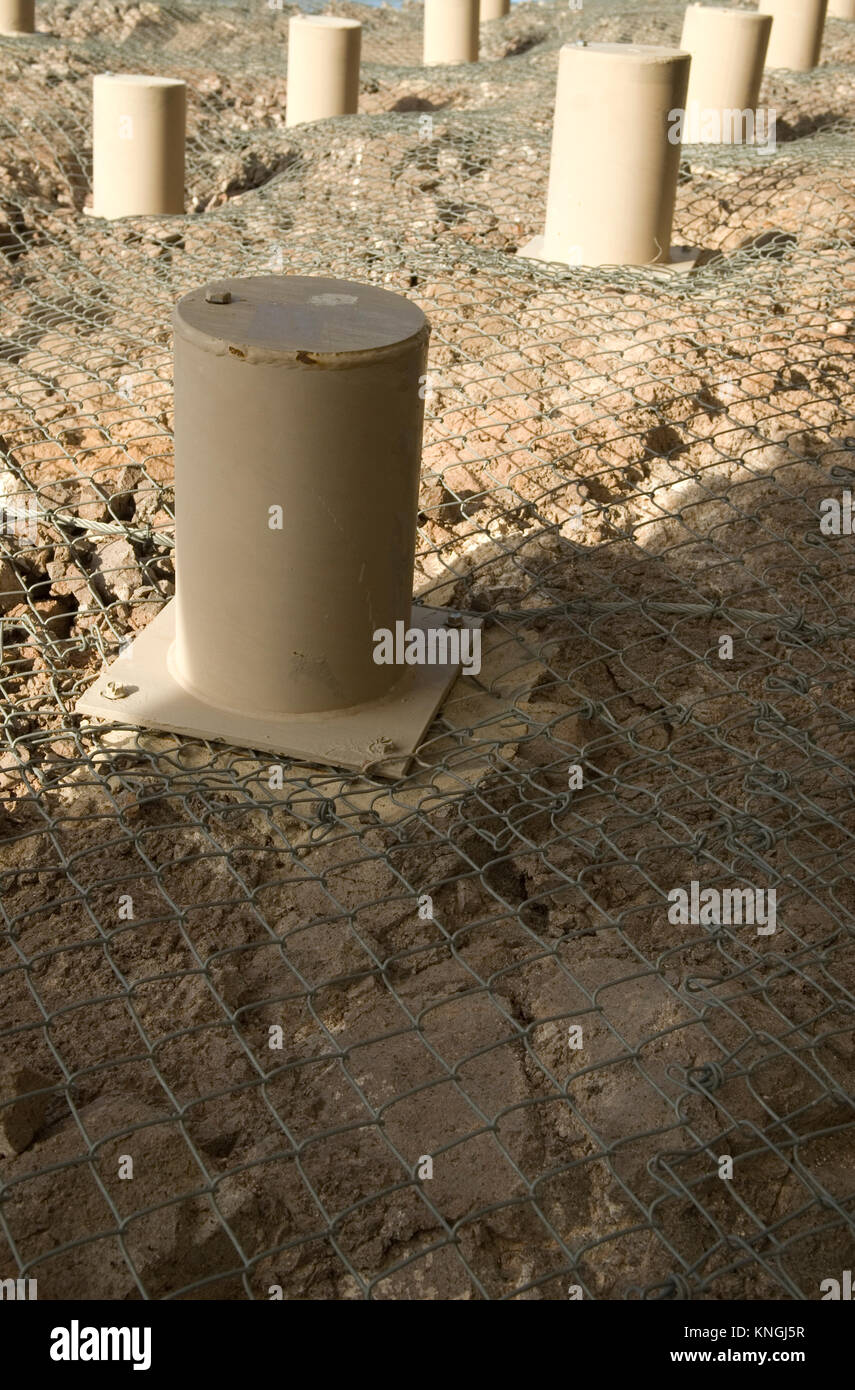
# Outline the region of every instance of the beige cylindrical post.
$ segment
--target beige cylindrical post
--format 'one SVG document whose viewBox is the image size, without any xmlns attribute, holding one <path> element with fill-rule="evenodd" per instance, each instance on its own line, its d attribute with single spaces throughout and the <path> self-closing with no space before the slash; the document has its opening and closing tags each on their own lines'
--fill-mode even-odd
<svg viewBox="0 0 855 1390">
<path fill-rule="evenodd" d="M 506 16 L 510 11 L 510 0 L 480 0 L 480 23 L 491 21 Z"/>
<path fill-rule="evenodd" d="M 375 663 L 373 633 L 410 620 L 423 413 L 419 385 L 425 371 L 429 326 L 420 308 L 401 296 L 369 285 L 299 276 L 264 276 L 227 281 L 188 293 L 174 311 L 175 377 L 176 625 L 169 669 L 181 686 L 214 707 L 253 715 L 336 711 L 378 699 L 402 678 L 401 667 Z"/>
<path fill-rule="evenodd" d="M 692 55 L 683 143 L 744 143 L 755 130 L 754 116 L 757 108 L 772 21 L 768 14 L 691 4 L 686 8 L 680 47 Z"/>
<path fill-rule="evenodd" d="M 335 116 L 355 114 L 358 109 L 362 25 L 355 20 L 330 16 L 299 15 L 289 19 L 288 42 L 286 120 L 288 126 Z"/>
<path fill-rule="evenodd" d="M 97 75 L 93 82 L 93 215 L 106 218 L 139 215 L 183 214 L 184 210 L 186 84 L 180 80 L 143 75 Z"/>
<path fill-rule="evenodd" d="M 449 65 L 478 61 L 480 5 L 479 0 L 424 0 L 423 60 L 425 65 Z"/>
<path fill-rule="evenodd" d="M 855 0 L 829 0 L 827 12 L 828 17 L 850 21 L 855 20 Z"/>
<path fill-rule="evenodd" d="M 0 0 L 0 34 L 6 35 L 25 34 L 33 33 L 35 29 L 35 5 L 34 0 Z"/>
<path fill-rule="evenodd" d="M 628 44 L 568 44 L 561 47 L 550 166 L 545 233 L 540 254 L 544 260 L 577 264 L 646 264 L 668 261 L 680 155 L 680 141 L 671 139 L 671 112 L 684 111 L 690 63 L 689 54 L 663 47 Z"/>
<path fill-rule="evenodd" d="M 767 53 L 766 67 L 772 69 L 787 69 L 807 72 L 818 65 L 828 0 L 760 0 L 758 12 L 773 16 L 773 25 Z"/>
</svg>

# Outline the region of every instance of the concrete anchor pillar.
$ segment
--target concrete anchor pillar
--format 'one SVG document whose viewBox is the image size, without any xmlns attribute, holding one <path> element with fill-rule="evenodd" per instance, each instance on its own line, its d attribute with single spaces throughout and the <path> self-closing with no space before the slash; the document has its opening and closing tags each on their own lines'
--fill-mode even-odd
<svg viewBox="0 0 855 1390">
<path fill-rule="evenodd" d="M 0 0 L 0 34 L 11 36 L 23 34 L 30 34 L 35 32 L 35 5 L 34 0 Z"/>
<path fill-rule="evenodd" d="M 657 46 L 598 44 L 564 44 L 560 54 L 544 234 L 521 249 L 521 255 L 552 262 L 586 265 L 643 265 L 670 262 L 672 225 L 680 157 L 680 143 L 669 138 L 671 112 L 685 110 L 690 54 Z"/>
<path fill-rule="evenodd" d="M 299 276 L 261 276 L 207 285 L 183 297 L 174 311 L 175 394 L 176 597 L 78 704 L 79 710 L 340 765 L 400 772 L 462 664 L 450 658 L 427 666 L 378 661 L 378 634 L 429 627 L 433 610 L 412 607 L 412 594 L 426 366 L 429 325 L 420 309 L 400 294 L 352 282 Z M 110 679 L 127 691 L 118 710 L 106 687 Z"/>
<path fill-rule="evenodd" d="M 438 65 L 452 65 L 479 61 L 479 30 L 480 8 L 479 0 L 424 0 L 423 62 L 425 66 Z"/>
<path fill-rule="evenodd" d="M 795 71 L 808 71 L 818 66 L 828 0 L 760 0 L 758 11 L 773 17 L 773 25 L 767 53 L 766 67 L 770 69 L 789 69 Z"/>
<path fill-rule="evenodd" d="M 289 19 L 288 40 L 286 122 L 288 126 L 332 117 L 358 113 L 362 25 L 356 20 L 331 16 L 298 15 Z"/>
<path fill-rule="evenodd" d="M 744 143 L 755 133 L 755 120 L 768 45 L 773 23 L 771 15 L 690 3 L 685 12 L 680 48 L 691 54 L 684 143 Z"/>
<path fill-rule="evenodd" d="M 93 215 L 110 219 L 127 216 L 183 214 L 184 210 L 186 83 L 177 79 L 131 74 L 100 74 L 93 79 Z"/>
</svg>

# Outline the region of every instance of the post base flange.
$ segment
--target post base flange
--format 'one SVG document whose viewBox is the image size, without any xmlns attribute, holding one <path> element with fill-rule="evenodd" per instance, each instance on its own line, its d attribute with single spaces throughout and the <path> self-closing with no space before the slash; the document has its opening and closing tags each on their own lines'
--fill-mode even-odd
<svg viewBox="0 0 855 1390">
<path fill-rule="evenodd" d="M 383 699 L 346 709 L 305 714 L 253 714 L 224 709 L 205 702 L 181 686 L 170 670 L 169 652 L 174 640 L 175 612 L 171 601 L 102 673 L 76 703 L 76 712 L 123 724 L 166 731 L 391 778 L 404 775 L 423 736 L 461 668 L 459 663 L 404 666 L 396 689 Z M 413 606 L 410 627 L 427 629 L 449 626 L 449 611 Z M 480 628 L 480 620 L 465 618 L 456 620 L 460 627 Z"/>
<path fill-rule="evenodd" d="M 647 265 L 632 266 L 622 265 L 621 269 L 645 269 L 666 272 L 685 272 L 695 268 L 703 254 L 702 248 L 675 245 L 670 248 L 670 254 L 668 262 L 653 262 Z M 516 251 L 519 257 L 540 261 L 546 264 L 566 264 L 568 268 L 606 268 L 603 266 L 591 266 L 586 263 L 568 263 L 551 261 L 543 255 L 544 235 L 540 234 L 532 238 Z"/>
</svg>

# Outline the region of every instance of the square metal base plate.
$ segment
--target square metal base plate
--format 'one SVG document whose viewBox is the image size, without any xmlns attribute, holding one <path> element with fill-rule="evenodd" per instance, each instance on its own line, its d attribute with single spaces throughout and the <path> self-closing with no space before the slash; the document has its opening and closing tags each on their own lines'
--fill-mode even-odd
<svg viewBox="0 0 855 1390">
<path fill-rule="evenodd" d="M 459 664 L 404 666 L 396 691 L 380 700 L 341 711 L 275 716 L 258 716 L 225 710 L 206 703 L 183 688 L 169 670 L 168 654 L 174 638 L 174 602 L 170 602 L 76 702 L 76 713 L 98 716 L 114 723 L 167 731 L 386 777 L 404 776 L 414 752 L 461 668 Z M 413 606 L 410 626 L 424 629 L 449 626 L 449 611 Z M 461 627 L 480 628 L 480 620 L 454 619 Z M 124 693 L 119 699 L 105 692 L 110 681 Z"/>
<path fill-rule="evenodd" d="M 701 248 L 676 245 L 670 248 L 669 261 L 642 266 L 626 268 L 646 269 L 663 272 L 683 272 L 693 269 L 702 253 Z M 532 238 L 517 251 L 518 256 L 529 259 L 538 260 L 548 264 L 564 264 L 560 262 L 550 262 L 542 254 L 544 236 L 540 234 Z M 568 268 L 583 268 L 581 264 L 577 266 L 568 264 Z M 602 267 L 583 267 L 593 269 Z"/>
</svg>

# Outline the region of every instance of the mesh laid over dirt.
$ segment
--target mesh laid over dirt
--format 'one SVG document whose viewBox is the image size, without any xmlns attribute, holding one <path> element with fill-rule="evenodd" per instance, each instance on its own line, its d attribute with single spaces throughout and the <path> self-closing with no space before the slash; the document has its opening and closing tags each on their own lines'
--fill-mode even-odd
<svg viewBox="0 0 855 1390">
<path fill-rule="evenodd" d="M 39 4 L 39 35 L 0 42 L 7 86 L 0 149 L 0 444 L 2 448 L 0 856 L 0 1277 L 29 1274 L 43 1298 L 288 1298 L 567 1298 L 809 1298 L 852 1263 L 854 1218 L 855 576 L 851 536 L 821 529 L 822 502 L 854 488 L 855 25 L 829 21 L 819 70 L 766 76 L 761 102 L 777 111 L 778 149 L 686 147 L 674 236 L 711 254 L 692 275 L 542 266 L 514 254 L 542 225 L 558 47 L 572 38 L 678 42 L 682 5 L 524 5 L 482 31 L 483 62 L 465 70 L 420 68 L 421 11 L 331 7 L 364 21 L 361 116 L 284 129 L 287 8 L 131 4 Z M 76 697 L 174 593 L 170 310 L 177 297 L 210 278 L 270 271 L 342 276 L 407 292 L 433 323 L 417 563 L 418 600 L 484 618 L 484 667 L 455 685 L 407 778 L 392 783 L 75 717 Z M 91 75 L 103 71 L 151 71 L 188 80 L 188 215 L 104 222 L 83 214 L 91 189 Z M 670 893 L 690 887 L 776 891 L 776 929 L 669 921 Z M 240 577 L 225 553 L 222 586 Z"/>
</svg>

